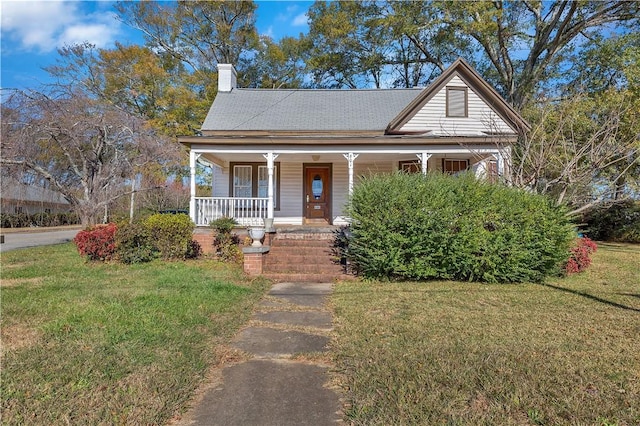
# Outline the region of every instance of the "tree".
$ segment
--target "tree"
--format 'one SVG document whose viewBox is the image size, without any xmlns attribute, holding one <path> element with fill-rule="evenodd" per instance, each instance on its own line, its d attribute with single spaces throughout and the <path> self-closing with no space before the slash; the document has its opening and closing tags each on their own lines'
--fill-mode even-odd
<svg viewBox="0 0 640 426">
<path fill-rule="evenodd" d="M 208 71 L 215 72 L 215 68 L 218 63 L 237 64 L 242 54 L 255 48 L 259 38 L 255 27 L 255 11 L 257 7 L 253 1 L 179 1 L 175 3 L 153 2 L 119 2 L 116 7 L 122 20 L 129 25 L 142 31 L 145 35 L 149 47 L 155 51 L 166 52 L 182 62 L 187 63 L 194 71 Z"/>
<path fill-rule="evenodd" d="M 48 181 L 52 189 L 59 191 L 76 211 L 84 226 L 95 223 L 108 204 L 121 197 L 131 193 L 131 185 L 140 173 L 150 173 L 173 163 L 178 153 L 176 145 L 167 143 L 139 118 L 100 100 L 93 99 L 78 91 L 73 92 L 73 96 L 54 98 L 42 92 L 14 92 L 3 105 L 2 124 L 2 165 L 15 171 L 27 171 L 37 175 Z"/>
<path fill-rule="evenodd" d="M 559 0 L 551 2 L 535 1 L 509 1 L 498 0 L 491 2 L 457 2 L 445 1 L 440 3 L 444 22 L 449 31 L 462 34 L 482 52 L 481 60 L 475 61 L 478 69 L 500 90 L 507 100 L 518 109 L 522 109 L 546 85 L 553 85 L 572 64 L 580 61 L 580 50 L 595 36 L 609 25 L 627 25 L 631 28 L 638 25 L 640 14 L 640 3 L 633 1 L 579 1 Z"/>
<path fill-rule="evenodd" d="M 558 102 L 549 102 L 529 107 L 526 112 L 533 124 L 533 130 L 523 137 L 514 154 L 513 184 L 520 187 L 527 188 L 554 198 L 558 204 L 567 204 L 577 214 L 599 205 L 616 203 L 636 194 L 640 188 L 640 178 L 637 173 L 640 166 L 640 101 L 627 90 L 610 90 L 597 96 L 576 95 Z"/>
<path fill-rule="evenodd" d="M 199 127 L 211 103 L 210 88 L 204 87 L 197 80 L 197 76 L 189 73 L 181 62 L 170 55 L 157 54 L 147 47 L 133 45 L 127 46 L 117 43 L 114 49 L 99 49 L 88 43 L 84 43 L 64 47 L 58 50 L 59 56 L 57 63 L 44 69 L 57 79 L 53 89 L 58 91 L 65 88 L 81 87 L 84 91 L 129 113 L 146 120 L 160 132 L 169 136 L 188 134 L 194 134 Z"/>
<path fill-rule="evenodd" d="M 269 36 L 262 36 L 256 52 L 254 56 L 241 58 L 238 66 L 242 71 L 239 80 L 242 87 L 265 88 L 297 88 L 303 86 L 305 61 L 303 61 L 306 38 L 283 37 L 279 42 L 274 42 Z"/>
<path fill-rule="evenodd" d="M 568 69 L 581 61 L 581 52 L 604 30 L 614 33 L 627 31 L 638 26 L 640 14 L 640 2 L 556 0 L 552 2 L 532 1 L 497 1 L 460 2 L 444 1 L 408 1 L 316 2 L 309 11 L 311 58 L 307 64 L 320 86 L 363 87 L 371 84 L 377 87 L 408 87 L 428 83 L 459 56 L 463 56 L 477 68 L 517 110 L 521 110 L 542 92 L 557 91 Z"/>
<path fill-rule="evenodd" d="M 379 17 L 379 6 L 374 2 L 327 2 L 318 1 L 308 11 L 310 29 L 308 37 L 308 51 L 307 69 L 314 77 L 315 85 L 321 87 L 341 87 L 352 88 L 365 87 L 371 83 L 378 88 L 382 85 L 381 76 L 384 68 L 386 52 L 389 48 L 388 32 L 381 26 L 376 27 L 371 24 Z"/>
</svg>

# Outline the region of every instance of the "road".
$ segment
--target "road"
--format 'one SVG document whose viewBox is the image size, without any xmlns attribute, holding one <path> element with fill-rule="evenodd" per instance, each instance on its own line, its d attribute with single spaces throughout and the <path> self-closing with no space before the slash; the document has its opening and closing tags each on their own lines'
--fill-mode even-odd
<svg viewBox="0 0 640 426">
<path fill-rule="evenodd" d="M 71 241 L 79 231 L 79 229 L 65 229 L 63 230 L 55 230 L 32 232 L 11 232 L 3 234 L 4 236 L 4 243 L 0 244 L 0 252 L 4 252 L 21 248 L 41 246 L 48 245 L 59 244 Z"/>
</svg>

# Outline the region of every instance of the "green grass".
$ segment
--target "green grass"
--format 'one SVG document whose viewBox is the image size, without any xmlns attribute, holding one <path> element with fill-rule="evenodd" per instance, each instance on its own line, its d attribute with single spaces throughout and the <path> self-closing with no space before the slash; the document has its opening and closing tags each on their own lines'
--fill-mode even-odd
<svg viewBox="0 0 640 426">
<path fill-rule="evenodd" d="M 2 254 L 1 322 L 2 342 L 2 424 L 162 424 L 181 411 L 202 381 L 207 370 L 220 361 L 224 351 L 224 344 L 248 319 L 254 304 L 266 291 L 266 281 L 245 282 L 238 269 L 209 260 L 182 262 L 156 262 L 134 266 L 83 262 L 72 244 L 14 251 Z"/>
<path fill-rule="evenodd" d="M 495 285 L 453 282 L 403 283 L 342 283 L 337 286 L 332 301 L 336 314 L 336 337 L 333 343 L 338 384 L 344 389 L 346 419 L 354 424 L 503 425 L 640 425 L 640 246 L 603 244 L 594 256 L 594 265 L 584 273 L 542 284 Z"/>
</svg>

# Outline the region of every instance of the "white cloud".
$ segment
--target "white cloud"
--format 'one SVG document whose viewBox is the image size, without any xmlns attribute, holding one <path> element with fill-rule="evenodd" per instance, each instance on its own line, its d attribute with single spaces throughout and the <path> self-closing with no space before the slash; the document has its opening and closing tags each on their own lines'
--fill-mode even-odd
<svg viewBox="0 0 640 426">
<path fill-rule="evenodd" d="M 273 26 L 269 26 L 266 30 L 261 33 L 261 35 L 266 36 L 273 39 L 274 37 L 274 31 Z"/>
<path fill-rule="evenodd" d="M 305 12 L 301 14 L 297 15 L 293 20 L 291 25 L 296 27 L 299 26 L 304 26 L 308 24 L 308 18 Z"/>
<path fill-rule="evenodd" d="M 113 43 L 116 37 L 120 32 L 120 22 L 114 19 L 112 14 L 108 12 L 90 13 L 82 7 L 93 5 L 90 2 L 52 1 L 1 1 L 1 26 L 3 39 L 13 41 L 12 50 L 35 51 L 46 53 L 68 44 L 79 43 L 87 41 L 94 44 L 98 47 L 105 47 Z M 9 45 L 3 41 L 3 48 Z"/>
</svg>

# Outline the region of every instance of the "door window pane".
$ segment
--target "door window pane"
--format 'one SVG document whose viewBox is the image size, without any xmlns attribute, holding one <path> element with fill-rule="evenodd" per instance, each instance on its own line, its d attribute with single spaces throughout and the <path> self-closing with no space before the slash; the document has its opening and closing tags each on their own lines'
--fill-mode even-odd
<svg viewBox="0 0 640 426">
<path fill-rule="evenodd" d="M 315 175 L 313 180 L 312 183 L 312 188 L 313 198 L 317 200 L 321 198 L 323 189 L 323 184 L 322 179 L 320 175 Z"/>
</svg>

